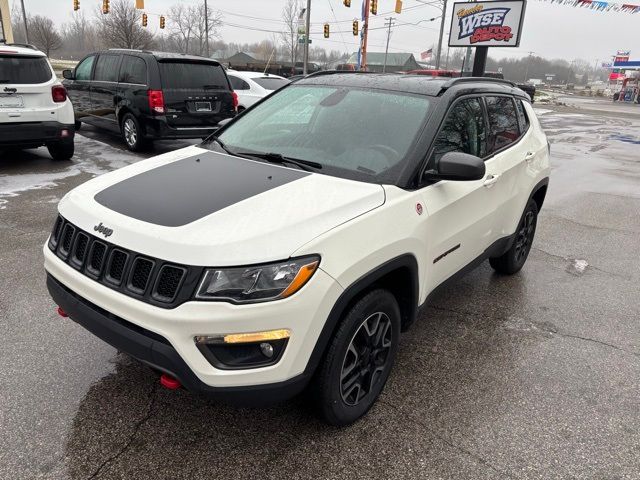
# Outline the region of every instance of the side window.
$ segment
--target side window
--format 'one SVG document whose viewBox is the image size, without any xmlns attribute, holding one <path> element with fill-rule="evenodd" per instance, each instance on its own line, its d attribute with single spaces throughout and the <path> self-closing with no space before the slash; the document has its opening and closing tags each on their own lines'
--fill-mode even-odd
<svg viewBox="0 0 640 480">
<path fill-rule="evenodd" d="M 528 117 L 522 100 L 516 100 L 516 105 L 518 112 L 518 116 L 520 124 L 520 131 L 524 134 L 528 130 L 530 125 L 530 121 Z"/>
<path fill-rule="evenodd" d="M 120 56 L 116 55 L 103 54 L 99 56 L 94 73 L 94 81 L 103 81 L 116 82 L 118 78 Z"/>
<path fill-rule="evenodd" d="M 87 81 L 91 79 L 91 73 L 93 65 L 96 57 L 92 55 L 86 58 L 76 67 L 75 76 L 75 80 Z"/>
<path fill-rule="evenodd" d="M 520 135 L 518 121 L 518 117 L 514 103 L 514 100 L 510 97 L 490 97 L 485 97 L 486 101 L 490 130 L 489 137 L 489 154 L 505 147 L 516 141 Z"/>
<path fill-rule="evenodd" d="M 448 112 L 445 122 L 435 141 L 432 160 L 437 160 L 446 153 L 453 152 L 461 152 L 477 156 L 481 158 L 486 155 L 486 130 L 483 109 L 479 99 L 473 98 L 459 101 Z"/>
<path fill-rule="evenodd" d="M 147 83 L 147 68 L 146 63 L 142 58 L 125 55 L 123 58 L 122 65 L 120 71 L 120 76 L 119 81 L 123 83 L 146 85 Z"/>
<path fill-rule="evenodd" d="M 230 75 L 229 74 L 229 79 L 234 90 L 250 90 L 250 87 L 248 83 L 241 79 L 237 77 Z"/>
</svg>

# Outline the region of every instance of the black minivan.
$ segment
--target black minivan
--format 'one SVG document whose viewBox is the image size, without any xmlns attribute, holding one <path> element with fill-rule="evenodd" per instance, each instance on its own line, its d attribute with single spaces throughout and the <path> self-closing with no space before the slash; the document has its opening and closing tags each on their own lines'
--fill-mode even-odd
<svg viewBox="0 0 640 480">
<path fill-rule="evenodd" d="M 128 148 L 133 151 L 143 150 L 155 139 L 204 138 L 216 130 L 220 121 L 235 116 L 238 101 L 223 67 L 216 61 L 202 57 L 181 54 L 120 49 L 113 49 L 91 54 L 82 59 L 74 70 L 63 70 L 64 83 L 75 110 L 76 130 L 83 122 L 121 132 Z"/>
</svg>

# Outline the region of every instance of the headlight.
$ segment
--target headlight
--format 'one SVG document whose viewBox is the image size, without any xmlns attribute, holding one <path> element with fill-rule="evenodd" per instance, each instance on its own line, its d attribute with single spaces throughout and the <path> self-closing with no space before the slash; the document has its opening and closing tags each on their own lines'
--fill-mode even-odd
<svg viewBox="0 0 640 480">
<path fill-rule="evenodd" d="M 245 303 L 260 302 L 285 298 L 295 293 L 306 284 L 318 267 L 320 260 L 318 256 L 310 256 L 273 264 L 235 268 L 207 269 L 196 295 L 196 299 L 207 300 L 227 300 L 239 303 Z"/>
</svg>

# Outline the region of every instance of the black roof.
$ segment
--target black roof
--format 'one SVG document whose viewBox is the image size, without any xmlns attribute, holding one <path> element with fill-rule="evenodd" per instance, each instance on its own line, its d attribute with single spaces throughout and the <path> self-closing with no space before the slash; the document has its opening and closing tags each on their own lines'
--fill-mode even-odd
<svg viewBox="0 0 640 480">
<path fill-rule="evenodd" d="M 430 77 L 422 75 L 387 73 L 325 71 L 312 74 L 296 82 L 297 85 L 323 85 L 353 87 L 364 87 L 432 96 L 439 96 L 448 90 L 454 90 L 463 93 L 467 91 L 497 93 L 504 93 L 521 96 L 527 95 L 519 89 L 516 84 L 505 80 L 481 77 L 448 78 L 442 77 Z"/>
<path fill-rule="evenodd" d="M 134 53 L 151 55 L 160 61 L 165 60 L 188 60 L 205 62 L 209 62 L 219 64 L 217 60 L 201 56 L 167 52 L 145 50 L 127 49 L 114 48 L 107 50 L 111 52 L 128 53 Z"/>
</svg>

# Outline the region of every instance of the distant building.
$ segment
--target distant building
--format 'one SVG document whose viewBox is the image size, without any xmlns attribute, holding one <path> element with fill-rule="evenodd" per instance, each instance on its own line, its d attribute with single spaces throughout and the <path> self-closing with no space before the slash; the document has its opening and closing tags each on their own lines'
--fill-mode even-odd
<svg viewBox="0 0 640 480">
<path fill-rule="evenodd" d="M 422 68 L 416 60 L 413 54 L 409 53 L 387 53 L 386 72 L 395 72 L 415 70 Z M 367 70 L 374 72 L 382 72 L 385 64 L 385 52 L 367 52 Z M 357 64 L 358 53 L 353 53 L 345 63 L 356 66 Z"/>
</svg>

